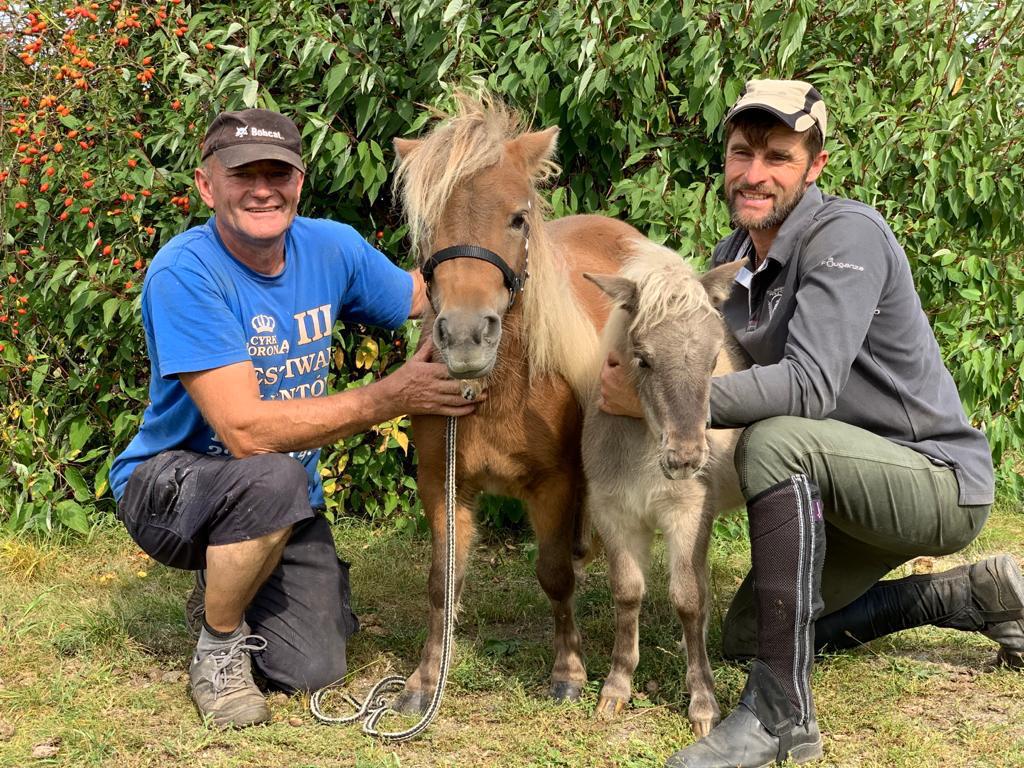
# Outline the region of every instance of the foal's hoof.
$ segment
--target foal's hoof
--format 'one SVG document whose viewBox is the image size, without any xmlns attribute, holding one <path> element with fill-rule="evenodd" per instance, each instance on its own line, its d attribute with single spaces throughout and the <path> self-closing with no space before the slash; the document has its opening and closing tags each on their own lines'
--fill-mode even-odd
<svg viewBox="0 0 1024 768">
<path fill-rule="evenodd" d="M 575 701 L 580 698 L 582 691 L 582 685 L 569 681 L 556 681 L 551 684 L 550 691 L 550 697 L 556 701 Z"/>
<path fill-rule="evenodd" d="M 397 712 L 403 714 L 422 714 L 426 712 L 432 698 L 432 694 L 427 692 L 407 689 L 403 691 L 395 701 L 391 708 Z"/>
<path fill-rule="evenodd" d="M 610 720 L 616 718 L 626 707 L 628 701 L 619 697 L 610 697 L 600 696 L 594 715 L 602 720 Z"/>
<path fill-rule="evenodd" d="M 709 734 L 712 729 L 718 724 L 719 720 L 717 717 L 712 720 L 704 720 L 698 721 L 692 719 L 690 723 L 696 741 L 702 739 Z"/>
</svg>

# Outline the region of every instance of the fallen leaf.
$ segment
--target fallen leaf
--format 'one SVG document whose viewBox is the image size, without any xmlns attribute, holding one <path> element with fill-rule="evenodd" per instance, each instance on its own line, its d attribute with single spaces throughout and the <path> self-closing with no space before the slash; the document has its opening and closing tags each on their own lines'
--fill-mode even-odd
<svg viewBox="0 0 1024 768">
<path fill-rule="evenodd" d="M 914 559 L 911 564 L 913 574 L 929 574 L 934 572 L 935 568 L 936 558 L 932 557 L 923 556 Z"/>
</svg>

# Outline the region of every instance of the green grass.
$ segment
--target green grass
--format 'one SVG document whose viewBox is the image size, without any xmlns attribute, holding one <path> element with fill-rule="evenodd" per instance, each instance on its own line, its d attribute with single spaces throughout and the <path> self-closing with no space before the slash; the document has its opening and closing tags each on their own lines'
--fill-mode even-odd
<svg viewBox="0 0 1024 768">
<path fill-rule="evenodd" d="M 191 650 L 181 613 L 191 576 L 158 566 L 141 554 L 119 528 L 111 527 L 86 540 L 62 543 L 0 538 L 0 766 L 100 766 L 114 768 L 370 766 L 661 766 L 669 753 L 693 740 L 685 715 L 684 659 L 676 644 L 681 634 L 666 595 L 664 553 L 658 549 L 642 616 L 641 657 L 633 706 L 612 724 L 590 716 L 611 654 L 613 613 L 604 561 L 598 557 L 578 591 L 577 612 L 584 639 L 590 680 L 581 702 L 559 706 L 546 700 L 552 622 L 546 600 L 532 575 L 530 540 L 492 534 L 475 550 L 457 631 L 457 657 L 440 715 L 421 740 L 401 746 L 382 746 L 353 727 L 330 727 L 315 723 L 302 696 L 272 698 L 273 724 L 237 732 L 214 732 L 201 726 L 185 690 L 184 673 Z M 814 686 L 826 747 L 825 766 L 994 767 L 1024 766 L 1024 676 L 1007 671 L 981 672 L 994 646 L 980 635 L 926 628 L 879 640 L 857 651 L 829 657 L 815 667 Z M 353 564 L 354 604 L 366 627 L 350 645 L 351 688 L 358 695 L 384 674 L 412 672 L 424 637 L 428 543 L 354 524 L 338 529 L 339 550 Z M 729 598 L 743 574 L 748 554 L 740 523 L 730 517 L 719 523 L 711 564 L 715 600 L 709 632 L 716 691 L 724 712 L 734 706 L 746 676 L 742 667 L 722 662 L 718 651 L 721 621 Z M 1024 511 L 1002 504 L 979 539 L 966 552 L 938 561 L 940 569 L 999 550 L 1024 558 Z M 56 747 L 53 756 L 32 758 L 34 748 Z"/>
</svg>

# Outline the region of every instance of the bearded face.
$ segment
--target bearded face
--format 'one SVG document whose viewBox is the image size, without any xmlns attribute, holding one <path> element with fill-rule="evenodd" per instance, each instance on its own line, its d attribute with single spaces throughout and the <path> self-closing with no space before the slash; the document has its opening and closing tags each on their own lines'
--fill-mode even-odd
<svg viewBox="0 0 1024 768">
<path fill-rule="evenodd" d="M 803 142 L 803 135 L 780 124 L 768 133 L 763 146 L 753 146 L 741 129 L 735 130 L 729 140 L 726 151 L 725 182 L 725 193 L 733 224 L 749 231 L 769 231 L 777 229 L 799 203 L 808 185 L 818 177 L 825 161 L 824 153 L 811 160 Z"/>
</svg>

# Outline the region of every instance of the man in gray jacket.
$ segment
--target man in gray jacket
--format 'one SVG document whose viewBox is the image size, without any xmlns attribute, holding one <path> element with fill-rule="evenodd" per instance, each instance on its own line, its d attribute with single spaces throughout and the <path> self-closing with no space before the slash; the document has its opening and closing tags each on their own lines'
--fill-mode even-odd
<svg viewBox="0 0 1024 768">
<path fill-rule="evenodd" d="M 752 567 L 724 619 L 723 655 L 754 660 L 739 706 L 705 738 L 669 758 L 670 768 L 760 767 L 790 759 L 799 764 L 821 757 L 822 747 L 808 679 L 816 651 L 850 647 L 898 630 L 928 624 L 982 633 L 999 643 L 998 661 L 1014 667 L 1024 666 L 1024 581 L 1013 558 L 1003 555 L 941 573 L 881 581 L 882 576 L 916 556 L 955 553 L 973 540 L 986 520 L 995 493 L 990 450 L 984 435 L 970 426 L 914 287 L 907 258 L 880 214 L 864 204 L 823 194 L 814 183 L 826 164 L 827 113 L 819 91 L 804 82 L 754 80 L 726 116 L 725 193 L 736 230 L 715 248 L 713 266 L 740 259 L 746 261 L 722 314 L 754 366 L 712 380 L 709 419 L 712 427 L 744 427 L 735 459 L 748 509 Z M 611 360 L 602 373 L 603 409 L 622 415 L 642 415 L 621 367 Z"/>
</svg>

